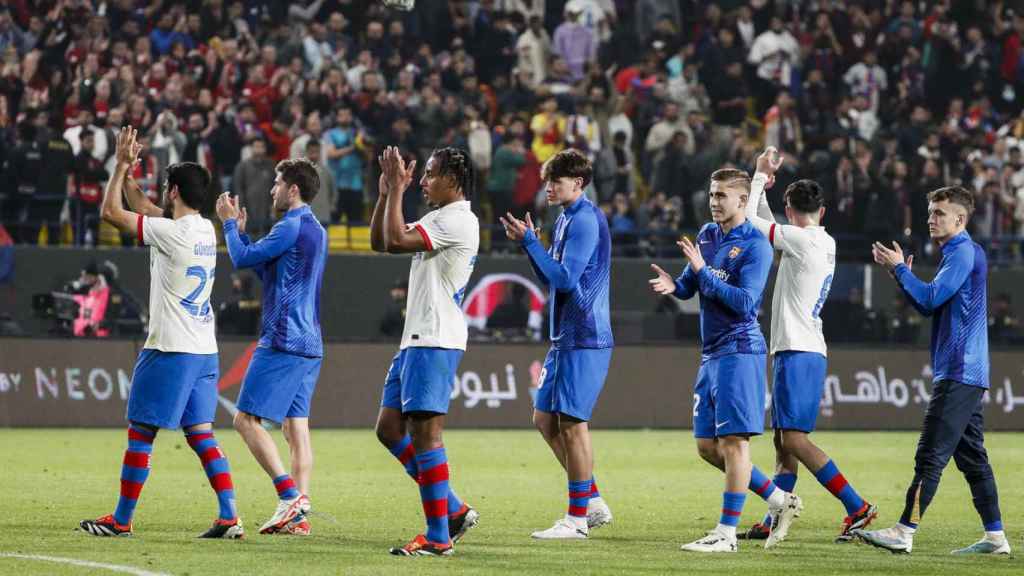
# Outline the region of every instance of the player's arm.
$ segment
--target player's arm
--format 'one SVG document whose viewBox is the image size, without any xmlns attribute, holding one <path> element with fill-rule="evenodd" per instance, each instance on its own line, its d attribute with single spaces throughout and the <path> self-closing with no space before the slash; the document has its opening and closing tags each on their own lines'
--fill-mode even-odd
<svg viewBox="0 0 1024 576">
<path fill-rule="evenodd" d="M 415 159 L 407 167 L 397 147 L 388 147 L 382 156 L 382 162 L 384 170 L 384 177 L 388 184 L 388 192 L 385 200 L 383 228 L 383 239 L 386 252 L 394 254 L 416 252 L 431 251 L 435 249 L 427 232 L 421 224 L 407 225 L 402 210 L 402 202 L 405 191 L 408 187 L 415 169 Z"/>
<path fill-rule="evenodd" d="M 101 207 L 101 216 L 103 220 L 111 224 L 123 233 L 135 233 L 141 241 L 142 223 L 142 215 L 123 209 L 123 192 L 125 177 L 133 164 L 135 156 L 138 152 L 136 141 L 137 131 L 129 126 L 120 130 L 116 138 L 116 161 L 114 173 L 108 181 Z"/>
<path fill-rule="evenodd" d="M 568 229 L 561 263 L 546 251 L 532 229 L 527 228 L 521 243 L 531 262 L 547 280 L 549 285 L 561 292 L 572 292 L 577 286 L 598 244 L 598 225 L 592 214 L 582 218 L 574 218 L 572 224 Z"/>
<path fill-rule="evenodd" d="M 155 217 L 161 217 L 164 213 L 158 206 L 151 202 L 133 177 L 130 169 L 125 172 L 123 188 L 128 205 L 133 211 L 146 216 Z"/>
<path fill-rule="evenodd" d="M 943 258 L 938 271 L 932 282 L 926 283 L 916 277 L 912 272 L 910 266 L 902 262 L 894 267 L 893 273 L 900 287 L 915 308 L 924 315 L 929 316 L 938 308 L 947 302 L 963 285 L 974 266 L 974 251 L 970 244 L 966 244 Z"/>
<path fill-rule="evenodd" d="M 283 219 L 273 226 L 269 234 L 255 243 L 245 243 L 239 229 L 239 219 L 242 213 L 238 208 L 237 197 L 233 202 L 227 191 L 217 199 L 217 212 L 223 223 L 224 236 L 233 265 L 238 269 L 253 268 L 268 263 L 281 255 L 295 244 L 299 231 L 299 223 L 297 219 Z"/>
<path fill-rule="evenodd" d="M 740 315 L 747 315 L 754 312 L 756 304 L 764 290 L 773 260 L 772 248 L 766 243 L 759 241 L 749 244 L 739 269 L 740 281 L 738 286 L 729 284 L 712 273 L 707 266 L 703 266 L 697 273 L 700 295 L 715 299 Z"/>
<path fill-rule="evenodd" d="M 383 233 L 387 192 L 386 183 L 383 172 L 379 178 L 378 197 L 370 221 L 371 247 L 373 251 L 380 252 L 387 252 Z"/>
<path fill-rule="evenodd" d="M 771 227 L 775 222 L 774 216 L 771 211 L 766 199 L 765 190 L 769 181 L 769 176 L 761 172 L 756 172 L 751 182 L 751 188 L 747 204 L 745 210 L 745 215 L 757 229 L 767 236 Z"/>
<path fill-rule="evenodd" d="M 693 297 L 698 291 L 699 287 L 697 275 L 693 270 L 691 265 L 687 264 L 682 273 L 675 280 L 675 290 L 673 293 L 674 296 L 682 300 L 687 300 Z"/>
</svg>

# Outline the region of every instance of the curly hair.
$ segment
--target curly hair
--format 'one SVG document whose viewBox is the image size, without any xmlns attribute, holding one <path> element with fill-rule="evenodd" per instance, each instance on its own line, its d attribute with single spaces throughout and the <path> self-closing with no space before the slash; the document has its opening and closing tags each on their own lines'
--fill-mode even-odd
<svg viewBox="0 0 1024 576">
<path fill-rule="evenodd" d="M 438 175 L 448 177 L 452 179 L 457 189 L 462 191 L 466 199 L 471 198 L 475 187 L 475 170 L 468 152 L 460 148 L 452 147 L 438 148 L 432 154 L 438 166 Z"/>
</svg>

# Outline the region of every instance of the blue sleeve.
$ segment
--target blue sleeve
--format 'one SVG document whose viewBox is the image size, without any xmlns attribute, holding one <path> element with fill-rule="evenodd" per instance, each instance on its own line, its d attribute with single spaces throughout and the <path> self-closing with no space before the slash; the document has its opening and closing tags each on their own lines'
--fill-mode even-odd
<svg viewBox="0 0 1024 576">
<path fill-rule="evenodd" d="M 893 272 L 900 287 L 917 310 L 924 315 L 929 316 L 938 308 L 947 302 L 959 290 L 974 267 L 974 251 L 971 244 L 967 244 L 942 258 L 938 272 L 932 282 L 926 283 L 917 278 L 905 264 L 898 265 Z"/>
<path fill-rule="evenodd" d="M 747 246 L 749 251 L 738 271 L 740 276 L 739 285 L 734 287 L 710 272 L 706 265 L 697 275 L 701 295 L 715 299 L 740 315 L 748 315 L 754 312 L 757 303 L 764 290 L 773 260 L 773 253 L 770 244 L 763 238 Z"/>
<path fill-rule="evenodd" d="M 575 289 L 597 246 L 598 240 L 598 226 L 594 215 L 574 218 L 567 232 L 561 263 L 549 255 L 532 231 L 528 230 L 522 244 L 531 262 L 539 272 L 539 276 L 547 277 L 547 283 L 560 292 L 571 292 Z"/>
<path fill-rule="evenodd" d="M 550 286 L 550 282 L 548 278 L 535 262 L 533 258 L 528 257 L 528 261 L 535 274 L 541 283 L 546 286 Z M 532 232 L 528 232 L 528 234 L 532 234 Z M 524 239 L 525 242 L 525 236 Z"/>
<path fill-rule="evenodd" d="M 264 279 L 264 274 L 266 266 L 265 264 L 260 264 L 253 267 L 253 271 L 259 278 L 262 282 Z M 251 239 L 247 234 L 243 232 L 239 232 L 239 239 L 243 245 L 247 246 L 251 244 Z"/>
<path fill-rule="evenodd" d="M 224 224 L 224 234 L 228 249 L 229 255 L 235 267 L 239 269 L 252 268 L 266 263 L 276 258 L 293 246 L 297 238 L 299 229 L 297 217 L 282 220 L 273 226 L 269 234 L 255 243 L 245 244 L 240 237 L 237 227 L 237 222 L 233 219 L 227 220 Z"/>
<path fill-rule="evenodd" d="M 698 285 L 697 274 L 694 273 L 690 265 L 688 263 L 683 272 L 675 281 L 676 289 L 673 295 L 678 298 L 684 300 L 692 298 L 698 292 Z"/>
</svg>

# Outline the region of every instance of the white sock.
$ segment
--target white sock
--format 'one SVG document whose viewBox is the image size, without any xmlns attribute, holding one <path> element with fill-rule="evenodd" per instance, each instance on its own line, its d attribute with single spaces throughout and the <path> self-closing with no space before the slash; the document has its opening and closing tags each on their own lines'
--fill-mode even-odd
<svg viewBox="0 0 1024 576">
<path fill-rule="evenodd" d="M 912 537 L 915 532 L 916 532 L 916 528 L 909 527 L 901 523 L 897 523 L 894 528 L 904 534 L 905 536 Z"/>
<path fill-rule="evenodd" d="M 592 505 L 604 504 L 603 503 L 603 498 L 601 497 L 593 497 L 588 500 L 588 509 Z"/>
<path fill-rule="evenodd" d="M 571 515 L 565 516 L 570 519 L 573 523 L 577 529 L 581 529 L 586 532 L 588 527 L 587 521 L 587 517 L 579 517 Z"/>
<path fill-rule="evenodd" d="M 766 501 L 771 508 L 780 508 L 785 505 L 787 492 L 784 491 L 780 488 L 776 487 L 770 495 L 766 499 Z"/>
<path fill-rule="evenodd" d="M 721 524 L 717 524 L 716 530 L 720 533 L 727 536 L 732 539 L 736 539 L 736 533 L 737 529 L 736 526 L 732 526 Z"/>
<path fill-rule="evenodd" d="M 986 531 L 984 539 L 992 542 L 996 542 L 1000 543 L 1006 540 L 1004 531 L 1001 530 L 997 531 Z"/>
</svg>

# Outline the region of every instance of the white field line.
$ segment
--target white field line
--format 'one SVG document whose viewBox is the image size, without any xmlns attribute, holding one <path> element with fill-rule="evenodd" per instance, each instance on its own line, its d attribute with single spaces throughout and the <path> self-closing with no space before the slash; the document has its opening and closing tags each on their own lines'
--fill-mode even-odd
<svg viewBox="0 0 1024 576">
<path fill-rule="evenodd" d="M 91 568 L 105 569 L 111 571 L 132 574 L 138 576 L 171 576 L 170 574 L 161 572 L 154 572 L 130 566 L 101 563 L 85 560 L 41 555 L 0 552 L 0 559 L 5 557 L 28 560 L 32 560 L 67 564 Z"/>
</svg>

